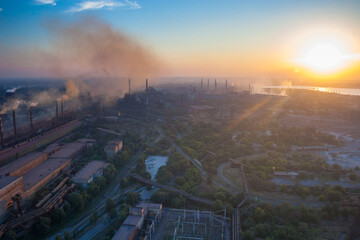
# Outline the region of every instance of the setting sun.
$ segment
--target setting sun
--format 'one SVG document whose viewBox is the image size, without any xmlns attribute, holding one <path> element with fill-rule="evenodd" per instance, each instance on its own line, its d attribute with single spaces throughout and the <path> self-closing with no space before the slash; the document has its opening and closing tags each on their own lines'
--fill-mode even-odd
<svg viewBox="0 0 360 240">
<path fill-rule="evenodd" d="M 342 67 L 345 61 L 345 54 L 341 51 L 339 47 L 329 44 L 320 44 L 311 48 L 307 53 L 306 57 L 303 61 L 306 66 L 317 72 L 321 72 L 326 73 L 335 71 Z"/>
</svg>

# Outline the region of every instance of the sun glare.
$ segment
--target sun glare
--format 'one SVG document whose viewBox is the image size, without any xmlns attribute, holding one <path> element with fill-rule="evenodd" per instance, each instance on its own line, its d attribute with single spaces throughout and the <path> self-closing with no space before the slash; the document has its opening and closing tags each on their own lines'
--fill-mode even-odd
<svg viewBox="0 0 360 240">
<path fill-rule="evenodd" d="M 343 66 L 345 59 L 344 54 L 340 49 L 339 47 L 329 44 L 319 44 L 309 49 L 307 53 L 306 57 L 304 60 L 304 64 L 308 67 L 316 71 L 317 72 L 331 72 L 335 71 L 339 69 Z"/>
<path fill-rule="evenodd" d="M 341 44 L 337 44 L 337 42 L 333 41 L 328 42 L 324 41 L 322 42 L 318 42 L 314 44 L 310 45 L 306 48 L 302 50 L 302 57 L 295 60 L 295 63 L 301 66 L 306 68 L 310 71 L 317 74 L 323 75 L 334 74 L 339 72 L 343 70 L 353 61 L 359 58 L 359 54 L 348 54 L 346 50 L 345 45 Z"/>
</svg>

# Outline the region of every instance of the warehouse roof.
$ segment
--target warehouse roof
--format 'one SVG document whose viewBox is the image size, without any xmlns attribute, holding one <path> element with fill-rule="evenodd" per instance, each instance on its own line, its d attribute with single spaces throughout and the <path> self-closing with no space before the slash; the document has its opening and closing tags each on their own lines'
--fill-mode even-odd
<svg viewBox="0 0 360 240">
<path fill-rule="evenodd" d="M 105 164 L 105 162 L 101 161 L 91 161 L 78 172 L 74 177 L 75 178 L 79 179 L 79 178 L 83 179 L 87 179 L 86 180 L 90 178 L 95 174 L 101 169 L 104 168 Z"/>
<path fill-rule="evenodd" d="M 67 144 L 61 147 L 61 149 L 53 154 L 51 157 L 54 158 L 70 158 L 79 151 L 80 151 L 84 148 L 84 144 L 83 143 L 73 142 L 68 144 Z"/>
<path fill-rule="evenodd" d="M 17 181 L 19 179 L 23 177 L 12 176 L 8 176 L 6 177 L 1 177 L 0 180 L 0 190 L 7 186 L 13 182 Z"/>
<path fill-rule="evenodd" d="M 46 157 L 43 155 L 47 155 L 44 153 L 39 152 L 35 152 L 26 155 L 0 168 L 0 176 L 2 177 L 8 174 L 25 166 L 29 164 L 36 159 L 42 157 Z"/>
<path fill-rule="evenodd" d="M 25 191 L 29 189 L 35 185 L 43 179 L 52 173 L 57 169 L 70 162 L 71 161 L 66 159 L 60 158 L 50 158 L 29 171 L 23 175 L 24 183 L 24 189 Z"/>
<path fill-rule="evenodd" d="M 142 217 L 141 216 L 129 215 L 125 220 L 123 223 L 123 224 L 128 225 L 137 225 L 140 221 Z"/>
<path fill-rule="evenodd" d="M 123 224 L 115 234 L 112 239 L 113 240 L 128 240 L 131 235 L 135 229 L 136 227 L 133 225 L 127 225 Z"/>
</svg>

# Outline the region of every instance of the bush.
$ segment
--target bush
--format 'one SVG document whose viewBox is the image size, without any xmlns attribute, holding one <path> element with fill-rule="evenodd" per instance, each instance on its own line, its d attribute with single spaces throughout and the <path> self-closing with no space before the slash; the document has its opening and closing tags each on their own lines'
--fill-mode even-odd
<svg viewBox="0 0 360 240">
<path fill-rule="evenodd" d="M 334 190 L 328 190 L 326 193 L 326 199 L 331 202 L 340 201 L 342 196 L 342 193 L 338 191 Z"/>
</svg>

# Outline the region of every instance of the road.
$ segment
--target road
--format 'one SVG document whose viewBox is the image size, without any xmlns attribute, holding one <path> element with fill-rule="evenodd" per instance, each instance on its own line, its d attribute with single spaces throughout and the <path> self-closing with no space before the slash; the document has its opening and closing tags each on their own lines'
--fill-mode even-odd
<svg viewBox="0 0 360 240">
<path fill-rule="evenodd" d="M 224 181 L 229 185 L 233 187 L 238 188 L 237 186 L 236 186 L 225 177 L 222 172 L 223 168 L 231 164 L 231 162 L 225 162 L 221 164 L 218 168 L 218 174 L 221 178 Z"/>
</svg>

